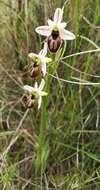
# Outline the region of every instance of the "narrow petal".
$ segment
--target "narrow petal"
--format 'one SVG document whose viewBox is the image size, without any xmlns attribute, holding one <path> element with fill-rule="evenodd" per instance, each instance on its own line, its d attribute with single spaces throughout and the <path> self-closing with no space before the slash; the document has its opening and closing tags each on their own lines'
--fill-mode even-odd
<svg viewBox="0 0 100 190">
<path fill-rule="evenodd" d="M 65 28 L 67 25 L 67 23 L 63 22 L 59 24 L 58 23 L 59 27 Z"/>
<path fill-rule="evenodd" d="M 34 91 L 34 88 L 28 85 L 26 85 L 22 88 L 25 90 L 29 92 L 30 92 Z"/>
<path fill-rule="evenodd" d="M 54 15 L 54 21 L 56 24 L 61 22 L 62 21 L 63 11 L 62 9 L 58 8 L 57 8 Z"/>
<path fill-rule="evenodd" d="M 42 97 L 40 96 L 39 95 L 38 102 L 38 111 L 40 109 L 42 101 Z"/>
<path fill-rule="evenodd" d="M 40 58 L 41 57 L 43 52 L 43 48 L 39 53 Z"/>
<path fill-rule="evenodd" d="M 34 59 L 34 57 L 39 57 L 39 55 L 34 53 L 29 53 L 28 56 L 32 59 Z"/>
<path fill-rule="evenodd" d="M 48 19 L 48 24 L 50 27 L 54 27 L 55 23 L 55 22 L 50 19 Z"/>
<path fill-rule="evenodd" d="M 48 93 L 44 91 L 40 91 L 37 93 L 41 96 L 47 96 L 48 94 Z"/>
<path fill-rule="evenodd" d="M 48 63 L 52 61 L 52 59 L 47 57 L 45 57 L 45 62 Z"/>
<path fill-rule="evenodd" d="M 39 86 L 39 90 L 42 90 L 43 89 L 45 84 L 45 80 L 43 78 Z"/>
<path fill-rule="evenodd" d="M 45 57 L 47 53 L 48 47 L 47 43 L 45 41 L 44 46 L 42 53 L 42 57 L 43 55 Z"/>
<path fill-rule="evenodd" d="M 37 89 L 38 87 L 38 83 L 36 81 L 34 87 L 35 88 Z"/>
<path fill-rule="evenodd" d="M 66 30 L 62 28 L 60 31 L 60 33 L 61 39 L 66 40 L 74 40 L 75 39 L 75 35 L 69 31 Z"/>
<path fill-rule="evenodd" d="M 42 66 L 43 77 L 45 77 L 46 73 L 46 63 L 44 62 L 43 61 Z"/>
<path fill-rule="evenodd" d="M 51 32 L 51 27 L 49 26 L 41 26 L 39 27 L 38 27 L 34 30 L 39 34 L 45 36 L 49 36 Z"/>
</svg>

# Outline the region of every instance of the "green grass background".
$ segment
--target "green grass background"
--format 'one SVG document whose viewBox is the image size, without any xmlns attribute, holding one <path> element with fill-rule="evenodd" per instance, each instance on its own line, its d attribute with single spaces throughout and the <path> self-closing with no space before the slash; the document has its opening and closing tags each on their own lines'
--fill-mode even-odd
<svg viewBox="0 0 100 190">
<path fill-rule="evenodd" d="M 46 115 L 47 119 L 47 124 L 46 139 L 48 146 L 42 147 L 44 153 L 43 157 L 45 164 L 45 171 L 36 175 L 34 167 L 39 138 L 39 131 L 41 111 L 34 109 L 27 111 L 23 106 L 21 99 L 23 95 L 23 91 L 21 87 L 26 84 L 32 85 L 33 81 L 29 78 L 27 70 L 28 66 L 28 53 L 32 51 L 36 52 L 40 51 L 44 39 L 35 33 L 35 27 L 46 24 L 48 18 L 52 18 L 56 7 L 62 7 L 65 2 L 64 15 L 64 21 L 67 22 L 67 29 L 76 34 L 76 41 L 68 42 L 64 56 L 73 54 L 78 52 L 95 49 L 99 50 L 100 40 L 100 0 L 71 0 L 67 1 L 59 0 L 32 0 L 26 1 L 4 0 L 0 0 L 0 85 L 1 83 L 0 92 L 0 190 L 75 190 L 100 190 L 100 93 L 99 86 L 81 85 L 72 84 L 52 78 L 52 81 L 50 85 L 50 93 L 48 97 L 48 103 Z M 81 80 L 93 82 L 100 82 L 100 56 L 99 52 L 94 52 L 71 57 L 67 58 L 60 62 L 57 72 L 59 77 L 66 80 L 76 81 L 75 77 Z"/>
</svg>

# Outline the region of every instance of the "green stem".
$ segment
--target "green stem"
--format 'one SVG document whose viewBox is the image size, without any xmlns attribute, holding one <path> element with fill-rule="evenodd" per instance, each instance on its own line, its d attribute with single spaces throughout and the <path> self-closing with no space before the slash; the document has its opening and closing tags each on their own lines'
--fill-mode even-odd
<svg viewBox="0 0 100 190">
<path fill-rule="evenodd" d="M 48 96 L 45 96 L 43 99 L 42 109 L 41 114 L 41 118 L 40 129 L 39 142 L 40 148 L 41 146 L 42 148 L 45 141 L 46 124 L 46 120 L 47 122 L 46 113 L 46 108 L 48 103 L 49 89 L 51 76 L 47 76 L 46 83 L 45 91 L 48 93 Z"/>
<path fill-rule="evenodd" d="M 48 102 L 49 97 L 49 93 L 51 80 L 51 75 L 47 74 L 45 81 L 46 81 L 45 91 L 48 93 L 48 96 L 43 97 L 42 107 L 41 114 L 40 129 L 39 140 L 37 152 L 37 156 L 36 160 L 35 165 L 36 174 L 42 173 L 45 169 L 48 156 L 49 152 L 49 144 L 47 139 L 46 138 L 47 124 L 48 119 L 47 116 L 47 110 L 46 110 Z M 63 57 L 64 52 L 66 48 L 66 43 L 64 43 L 64 45 L 62 49 L 62 51 L 61 49 L 59 53 L 58 51 L 58 56 L 54 54 L 51 54 L 52 58 L 52 60 L 54 60 L 51 64 L 51 66 L 49 68 L 49 72 L 50 74 L 54 74 L 56 72 L 58 65 L 58 61 L 56 60 L 59 60 L 62 55 Z"/>
<path fill-rule="evenodd" d="M 48 75 L 46 77 L 46 83 L 45 90 L 48 94 L 47 96 L 43 97 L 42 107 L 41 114 L 40 128 L 39 141 L 37 153 L 37 156 L 35 164 L 36 164 L 35 166 L 36 174 L 41 173 L 43 172 L 41 171 L 44 171 L 46 164 L 46 163 L 48 156 L 48 145 L 47 143 L 49 142 L 46 142 L 46 137 L 47 121 L 47 114 L 46 110 L 48 102 L 49 96 L 49 91 L 50 87 L 51 77 L 52 76 Z M 55 71 L 57 67 L 57 62 L 56 62 L 52 64 L 50 68 L 50 74 L 53 74 Z"/>
</svg>

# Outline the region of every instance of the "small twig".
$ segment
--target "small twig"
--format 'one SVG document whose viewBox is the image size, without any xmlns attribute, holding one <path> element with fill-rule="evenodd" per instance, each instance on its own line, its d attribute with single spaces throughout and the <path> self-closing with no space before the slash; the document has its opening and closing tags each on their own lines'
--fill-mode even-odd
<svg viewBox="0 0 100 190">
<path fill-rule="evenodd" d="M 11 114 L 14 108 L 17 104 L 21 102 L 22 98 L 22 97 L 19 99 L 18 100 L 11 108 L 7 117 L 7 122 L 8 130 L 10 127 L 9 122 Z"/>
<path fill-rule="evenodd" d="M 96 26 L 89 21 L 85 16 L 82 16 L 83 20 L 89 25 L 93 28 L 96 29 L 100 29 L 100 26 Z"/>
<path fill-rule="evenodd" d="M 14 83 L 20 87 L 21 87 L 19 83 L 12 77 L 2 65 L 0 62 L 0 66 L 4 73 L 6 73 L 6 74 Z M 0 61 L 1 61 L 1 60 L 0 59 Z"/>
<path fill-rule="evenodd" d="M 3 160 L 9 151 L 13 144 L 15 144 L 15 143 L 20 135 L 21 134 L 20 129 L 28 113 L 29 109 L 27 109 L 25 113 L 24 114 L 24 115 L 21 120 L 16 130 L 14 136 L 16 137 L 13 137 L 9 145 L 5 151 L 3 153 L 0 158 L 0 160 Z"/>
<path fill-rule="evenodd" d="M 73 53 L 75 54 L 68 55 L 60 59 L 61 60 L 59 61 L 64 60 L 71 57 L 79 55 L 88 54 L 89 53 L 100 52 L 100 47 L 99 49 L 89 50 L 81 52 Z"/>
<path fill-rule="evenodd" d="M 100 111 L 99 113 L 100 106 L 99 102 L 94 96 L 90 88 L 88 86 L 88 89 L 94 100 L 96 104 L 97 108 L 97 114 L 96 123 L 96 127 L 97 129 L 99 125 L 100 115 Z"/>
<path fill-rule="evenodd" d="M 60 78 L 57 77 L 49 73 L 47 74 L 51 76 L 54 78 L 63 82 L 70 83 L 71 84 L 82 85 L 86 86 L 84 85 L 89 86 L 96 86 L 100 85 L 100 82 L 96 83 L 92 82 L 80 82 L 67 80 Z"/>
<path fill-rule="evenodd" d="M 45 180 L 46 190 L 49 190 L 48 185 L 48 183 L 47 178 L 45 173 L 44 176 Z"/>
<path fill-rule="evenodd" d="M 70 65 L 69 64 L 64 62 L 65 61 L 61 61 L 63 64 L 75 71 L 81 74 L 84 74 L 88 76 L 96 78 L 100 78 L 100 75 L 95 75 L 86 73 L 82 71 L 81 71 L 78 69 Z"/>
</svg>

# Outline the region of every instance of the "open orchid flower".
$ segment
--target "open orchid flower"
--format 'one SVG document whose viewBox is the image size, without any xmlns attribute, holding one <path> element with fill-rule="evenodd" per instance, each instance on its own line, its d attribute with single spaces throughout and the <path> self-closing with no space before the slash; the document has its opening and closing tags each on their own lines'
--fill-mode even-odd
<svg viewBox="0 0 100 190">
<path fill-rule="evenodd" d="M 37 102 L 38 102 L 38 109 L 40 109 L 42 101 L 42 96 L 46 96 L 47 94 L 47 92 L 43 91 L 42 91 L 44 87 L 45 83 L 44 79 L 43 78 L 39 86 L 38 85 L 36 81 L 34 87 L 28 86 L 30 85 L 26 85 L 22 88 L 29 93 L 29 99 L 28 97 L 27 107 L 29 107 L 29 108 L 34 106 L 34 103 Z"/>
<path fill-rule="evenodd" d="M 37 79 L 38 77 L 39 74 L 40 76 L 42 70 L 43 76 L 47 75 L 46 74 L 46 63 L 51 62 L 51 59 L 47 57 L 46 58 L 47 50 L 47 43 L 44 43 L 44 47 L 43 50 L 41 50 L 39 54 L 31 53 L 30 52 L 28 56 L 31 58 L 32 62 L 30 68 L 30 73 L 31 77 L 33 77 Z"/>
<path fill-rule="evenodd" d="M 61 44 L 62 40 L 71 40 L 75 39 L 75 35 L 71 32 L 65 29 L 65 28 L 67 24 L 64 22 L 62 22 L 63 14 L 63 9 L 59 8 L 57 8 L 54 14 L 54 19 L 53 21 L 49 19 L 48 22 L 48 26 L 41 26 L 36 28 L 36 32 L 40 34 L 40 35 L 47 36 L 48 46 L 51 52 L 56 52 L 59 48 Z"/>
</svg>

